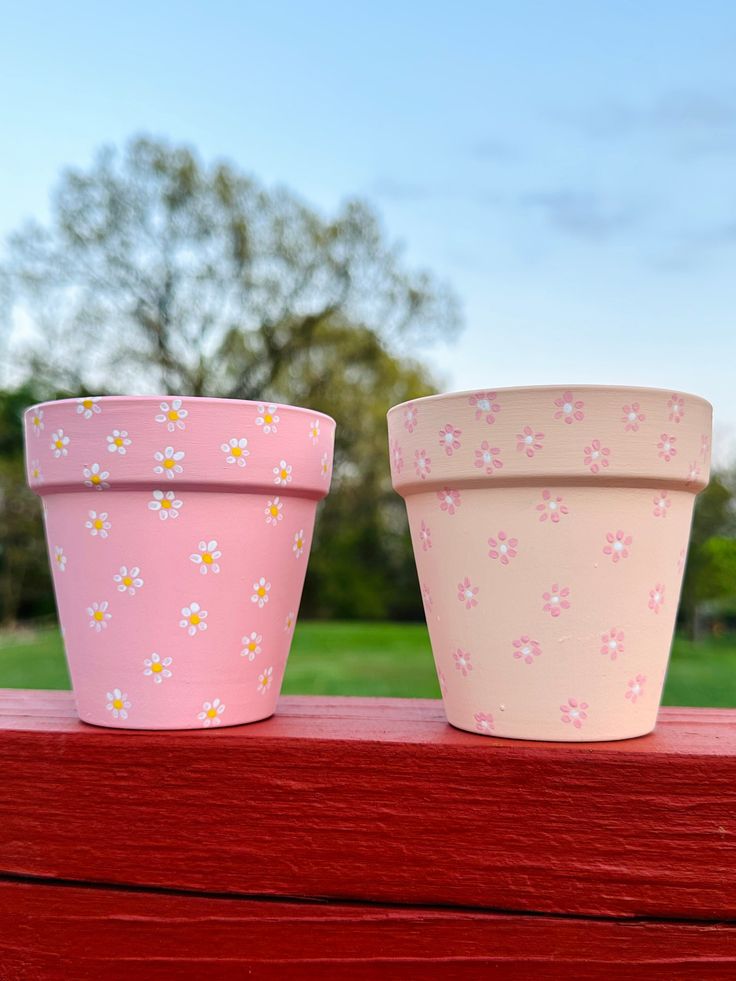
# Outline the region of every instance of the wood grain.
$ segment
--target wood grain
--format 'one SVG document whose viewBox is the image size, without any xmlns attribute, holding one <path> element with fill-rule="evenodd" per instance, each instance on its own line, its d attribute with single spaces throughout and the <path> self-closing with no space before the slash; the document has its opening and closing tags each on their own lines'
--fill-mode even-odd
<svg viewBox="0 0 736 981">
<path fill-rule="evenodd" d="M 278 715 L 262 723 L 225 730 L 157 733 L 96 729 L 77 722 L 69 693 L 0 692 L 0 873 L 249 896 L 300 897 L 574 915 L 736 920 L 736 711 L 664 709 L 657 732 L 640 740 L 582 745 L 514 742 L 477 737 L 448 727 L 438 702 L 366 699 L 283 698 Z"/>
<path fill-rule="evenodd" d="M 736 977 L 736 926 L 561 918 L 440 909 L 414 909 L 164 895 L 141 892 L 0 882 L 0 978 L 4 981 L 96 981 L 100 980 L 180 981 L 305 978 L 354 979 L 476 979 L 480 977 L 527 979 L 695 979 Z"/>
</svg>

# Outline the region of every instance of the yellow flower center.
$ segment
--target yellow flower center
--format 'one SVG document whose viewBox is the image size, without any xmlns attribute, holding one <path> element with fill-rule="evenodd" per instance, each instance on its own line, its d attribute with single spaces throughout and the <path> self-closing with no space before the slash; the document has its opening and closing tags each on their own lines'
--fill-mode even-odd
<svg viewBox="0 0 736 981">
<path fill-rule="evenodd" d="M 271 414 L 267 413 L 265 413 L 263 419 L 264 417 L 264 421 L 266 424 L 270 424 L 273 422 L 273 418 Z"/>
<path fill-rule="evenodd" d="M 125 576 L 122 580 L 123 584 L 127 587 L 130 587 L 133 583 L 133 579 L 129 576 Z"/>
<path fill-rule="evenodd" d="M 162 671 L 163 667 L 161 663 L 159 662 L 153 662 L 151 666 L 151 668 L 152 672 L 156 673 L 160 673 Z"/>
<path fill-rule="evenodd" d="M 200 617 L 197 613 L 192 613 L 189 618 L 189 623 L 195 626 L 200 623 Z"/>
<path fill-rule="evenodd" d="M 303 547 L 303 541 L 301 538 L 297 538 L 296 543 L 298 549 L 304 548 Z"/>
<path fill-rule="evenodd" d="M 123 708 L 123 701 L 120 699 L 114 699 L 112 704 L 115 709 L 119 710 Z"/>
<path fill-rule="evenodd" d="M 252 641 L 246 646 L 249 651 L 254 653 L 256 649 L 257 644 L 253 641 Z"/>
<path fill-rule="evenodd" d="M 84 408 L 88 410 L 92 408 L 93 406 L 93 401 L 90 399 L 85 399 L 82 404 Z"/>
<path fill-rule="evenodd" d="M 37 416 L 34 416 L 32 421 L 34 426 L 38 427 L 40 424 L 41 419 Z"/>
<path fill-rule="evenodd" d="M 99 622 L 103 620 L 104 616 L 104 614 L 102 610 L 98 610 L 93 612 L 93 619 Z"/>
<path fill-rule="evenodd" d="M 263 586 L 259 586 L 257 590 L 257 595 L 260 597 L 264 597 L 266 594 L 266 590 Z"/>
<path fill-rule="evenodd" d="M 96 518 L 93 523 L 93 527 L 98 530 L 99 530 L 103 529 L 104 525 L 104 523 L 100 518 Z"/>
<path fill-rule="evenodd" d="M 212 718 L 216 717 L 218 711 L 214 708 L 210 708 L 207 712 L 207 716 L 208 718 Z"/>
<path fill-rule="evenodd" d="M 210 564 L 213 562 L 213 558 L 212 554 L 208 552 L 204 552 L 202 555 L 202 562 L 206 564 Z"/>
<path fill-rule="evenodd" d="M 119 447 L 123 447 L 123 439 L 120 437 L 116 437 L 114 440 L 114 444 Z"/>
<path fill-rule="evenodd" d="M 285 469 L 281 469 L 280 472 L 280 476 L 282 480 L 286 480 L 288 477 L 288 471 Z"/>
<path fill-rule="evenodd" d="M 167 414 L 169 420 L 173 421 L 177 421 L 179 417 L 177 410 L 171 409 Z"/>
<path fill-rule="evenodd" d="M 231 455 L 235 457 L 239 457 L 242 456 L 242 449 L 238 446 L 236 446 L 231 448 Z"/>
<path fill-rule="evenodd" d="M 40 473 L 39 469 L 37 467 L 32 470 L 32 478 L 37 479 Z"/>
<path fill-rule="evenodd" d="M 58 553 L 56 557 L 58 563 L 61 564 L 63 561 L 63 553 Z"/>
<path fill-rule="evenodd" d="M 270 508 L 270 512 L 271 516 L 275 518 L 278 517 L 279 512 L 279 508 L 277 506 L 273 505 Z"/>
<path fill-rule="evenodd" d="M 161 508 L 164 509 L 170 509 L 171 507 L 171 501 L 168 499 L 163 499 L 161 502 Z"/>
<path fill-rule="evenodd" d="M 63 448 L 63 441 L 60 439 L 56 439 L 55 444 L 56 448 L 61 449 Z"/>
<path fill-rule="evenodd" d="M 96 473 L 91 475 L 91 482 L 94 484 L 98 484 L 101 482 L 101 478 L 99 474 Z"/>
<path fill-rule="evenodd" d="M 175 465 L 175 461 L 171 458 L 166 458 L 163 462 L 164 467 L 168 469 L 172 469 Z"/>
</svg>

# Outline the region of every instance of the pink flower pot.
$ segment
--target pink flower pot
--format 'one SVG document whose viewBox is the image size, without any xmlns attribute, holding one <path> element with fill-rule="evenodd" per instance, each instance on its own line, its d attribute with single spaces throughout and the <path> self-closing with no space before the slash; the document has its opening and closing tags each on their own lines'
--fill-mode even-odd
<svg viewBox="0 0 736 981">
<path fill-rule="evenodd" d="M 701 398 L 648 389 L 576 386 L 469 392 L 431 397 L 393 407 L 388 416 L 393 487 L 405 498 L 428 626 L 448 720 L 459 728 L 483 734 L 525 739 L 582 741 L 630 738 L 654 729 L 672 638 L 695 496 L 708 483 L 712 407 Z"/>
<path fill-rule="evenodd" d="M 214 727 L 258 721 L 273 714 L 286 664 L 305 575 L 317 503 L 329 491 L 335 422 L 325 415 L 300 408 L 221 399 L 156 397 L 102 397 L 44 403 L 25 412 L 28 483 L 42 498 L 58 609 L 80 719 L 101 726 L 153 729 Z"/>
</svg>

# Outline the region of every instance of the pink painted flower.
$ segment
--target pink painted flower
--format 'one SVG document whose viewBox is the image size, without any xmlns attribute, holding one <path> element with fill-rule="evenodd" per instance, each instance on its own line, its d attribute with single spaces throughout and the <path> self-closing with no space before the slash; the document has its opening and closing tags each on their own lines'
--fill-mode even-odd
<svg viewBox="0 0 736 981">
<path fill-rule="evenodd" d="M 424 449 L 415 451 L 415 458 L 414 465 L 417 476 L 424 480 L 431 473 L 431 460 Z"/>
<path fill-rule="evenodd" d="M 478 732 L 486 734 L 493 732 L 494 726 L 493 715 L 486 713 L 476 713 L 474 716 L 475 727 Z"/>
<path fill-rule="evenodd" d="M 684 399 L 680 396 L 673 394 L 667 403 L 669 411 L 669 419 L 675 423 L 679 423 L 684 415 Z"/>
<path fill-rule="evenodd" d="M 570 591 L 569 587 L 560 588 L 558 584 L 555 583 L 549 592 L 543 592 L 543 598 L 545 602 L 543 608 L 544 612 L 549 612 L 552 617 L 558 617 L 562 610 L 566 610 L 570 608 L 570 603 L 568 598 L 570 595 Z"/>
<path fill-rule="evenodd" d="M 665 588 L 663 584 L 657 583 L 653 589 L 649 591 L 649 600 L 648 607 L 656 613 L 658 613 L 664 602 L 664 592 Z"/>
<path fill-rule="evenodd" d="M 638 431 L 640 423 L 644 422 L 646 418 L 644 414 L 640 412 L 640 404 L 637 402 L 632 402 L 631 404 L 623 406 L 622 411 L 623 415 L 622 420 L 625 426 L 625 431 Z"/>
<path fill-rule="evenodd" d="M 608 633 L 601 635 L 601 645 L 600 652 L 602 655 L 609 656 L 612 661 L 615 661 L 620 654 L 624 653 L 624 632 L 613 626 Z"/>
<path fill-rule="evenodd" d="M 495 392 L 486 391 L 471 395 L 469 399 L 469 404 L 475 408 L 475 419 L 479 420 L 484 418 L 488 424 L 492 424 L 495 420 L 494 416 L 502 409 L 496 401 L 497 396 Z"/>
<path fill-rule="evenodd" d="M 554 523 L 558 523 L 561 517 L 568 514 L 568 508 L 563 502 L 563 498 L 559 496 L 553 497 L 551 493 L 547 488 L 542 491 L 542 502 L 536 506 L 536 510 L 540 513 L 540 522 L 544 522 L 548 519 Z"/>
<path fill-rule="evenodd" d="M 494 470 L 502 468 L 503 464 L 499 458 L 500 448 L 490 447 L 488 441 L 483 441 L 479 449 L 475 450 L 475 459 L 474 464 L 476 468 L 484 468 L 487 475 L 492 475 Z"/>
<path fill-rule="evenodd" d="M 532 639 L 527 635 L 523 635 L 513 642 L 513 658 L 522 660 L 527 664 L 532 664 L 535 657 L 542 655 L 542 650 L 538 642 Z"/>
<path fill-rule="evenodd" d="M 562 713 L 561 720 L 564 723 L 571 723 L 577 729 L 582 728 L 582 724 L 587 718 L 587 714 L 588 704 L 571 697 L 566 705 L 559 706 Z"/>
<path fill-rule="evenodd" d="M 446 487 L 437 493 L 437 497 L 440 503 L 441 510 L 445 511 L 450 515 L 454 515 L 456 510 L 461 505 L 461 497 L 459 491 Z"/>
<path fill-rule="evenodd" d="M 439 444 L 445 451 L 448 456 L 452 456 L 453 452 L 461 447 L 459 438 L 462 433 L 462 431 L 454 427 L 448 422 L 444 427 L 439 430 Z"/>
<path fill-rule="evenodd" d="M 686 481 L 687 484 L 691 484 L 695 482 L 699 477 L 701 472 L 699 467 L 696 461 L 694 461 L 690 464 Z"/>
<path fill-rule="evenodd" d="M 667 512 L 671 505 L 671 501 L 666 490 L 661 490 L 653 499 L 654 506 L 653 511 L 654 516 L 663 518 L 667 516 Z"/>
<path fill-rule="evenodd" d="M 629 680 L 628 685 L 628 689 L 625 694 L 625 698 L 631 700 L 632 703 L 636 703 L 637 699 L 643 695 L 644 689 L 644 685 L 647 678 L 639 673 L 634 679 Z"/>
<path fill-rule="evenodd" d="M 447 695 L 448 688 L 447 684 L 446 677 L 442 669 L 438 669 L 438 678 L 441 691 L 443 695 Z"/>
<path fill-rule="evenodd" d="M 710 436 L 703 434 L 705 435 L 701 435 L 701 447 L 700 452 L 703 459 L 707 459 L 710 449 Z"/>
<path fill-rule="evenodd" d="M 510 560 L 517 556 L 518 539 L 508 537 L 505 531 L 499 531 L 497 537 L 490 537 L 487 542 L 490 547 L 488 555 L 494 559 L 498 559 L 502 565 L 508 565 Z"/>
<path fill-rule="evenodd" d="M 545 438 L 543 433 L 535 433 L 529 425 L 523 427 L 523 431 L 517 434 L 517 451 L 523 451 L 528 458 L 533 458 L 535 454 L 543 449 L 542 442 Z"/>
<path fill-rule="evenodd" d="M 584 462 L 593 474 L 599 473 L 601 469 L 607 469 L 609 465 L 610 448 L 602 446 L 600 440 L 596 439 L 591 441 L 591 445 L 584 448 Z"/>
<path fill-rule="evenodd" d="M 427 612 L 431 612 L 433 604 L 432 599 L 431 592 L 426 584 L 421 584 L 421 594 L 423 603 Z"/>
<path fill-rule="evenodd" d="M 572 391 L 565 391 L 561 398 L 556 399 L 554 403 L 557 408 L 554 417 L 556 420 L 563 419 L 566 424 L 571 424 L 575 421 L 582 421 L 584 417 L 583 409 L 584 405 L 583 401 L 575 400 Z"/>
<path fill-rule="evenodd" d="M 618 530 L 615 534 L 612 532 L 607 533 L 606 538 L 607 543 L 602 550 L 604 554 L 611 556 L 613 562 L 617 563 L 622 559 L 628 558 L 629 554 L 629 547 L 631 546 L 633 539 L 631 535 L 626 535 L 622 530 Z"/>
<path fill-rule="evenodd" d="M 457 587 L 458 595 L 458 600 L 465 603 L 466 609 L 470 609 L 478 604 L 476 597 L 479 591 L 479 587 L 473 585 L 467 576 L 463 581 L 459 583 Z"/>
<path fill-rule="evenodd" d="M 473 666 L 471 662 L 471 654 L 458 647 L 453 654 L 456 669 L 461 671 L 462 675 L 466 676 L 473 670 Z"/>
<path fill-rule="evenodd" d="M 678 453 L 674 445 L 676 441 L 676 437 L 664 433 L 660 435 L 660 440 L 658 443 L 659 457 L 668 462 Z"/>
<path fill-rule="evenodd" d="M 431 534 L 430 528 L 426 524 L 423 519 L 421 522 L 421 527 L 419 535 L 423 550 L 431 549 L 432 545 Z"/>
<path fill-rule="evenodd" d="M 409 433 L 413 433 L 414 430 L 417 424 L 418 412 L 417 407 L 411 402 L 404 407 L 404 425 Z"/>
<path fill-rule="evenodd" d="M 400 474 L 403 468 L 403 455 L 401 447 L 397 440 L 393 439 L 391 445 L 391 461 L 394 471 L 398 474 Z"/>
</svg>

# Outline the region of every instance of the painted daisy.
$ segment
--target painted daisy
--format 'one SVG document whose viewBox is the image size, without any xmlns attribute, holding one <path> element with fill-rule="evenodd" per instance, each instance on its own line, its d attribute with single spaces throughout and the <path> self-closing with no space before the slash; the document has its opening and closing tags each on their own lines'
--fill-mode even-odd
<svg viewBox="0 0 736 981">
<path fill-rule="evenodd" d="M 292 466 L 282 459 L 277 466 L 273 468 L 274 479 L 274 483 L 281 486 L 287 486 L 292 480 Z"/>
<path fill-rule="evenodd" d="M 77 398 L 77 414 L 81 414 L 86 419 L 91 419 L 94 414 L 99 414 L 102 410 L 99 404 L 99 397 L 85 397 L 83 398 Z"/>
<path fill-rule="evenodd" d="M 118 591 L 133 596 L 139 588 L 143 586 L 144 582 L 140 575 L 140 567 L 133 567 L 121 566 L 119 572 L 113 576 L 114 581 L 117 585 Z"/>
<path fill-rule="evenodd" d="M 39 484 L 43 483 L 43 477 L 40 466 L 40 462 L 37 458 L 31 461 L 29 473 L 29 477 L 32 482 Z"/>
<path fill-rule="evenodd" d="M 195 602 L 191 602 L 188 606 L 182 607 L 181 612 L 182 618 L 179 622 L 179 626 L 187 631 L 188 635 L 194 637 L 198 631 L 205 631 L 207 628 L 206 619 L 208 615 L 207 611 L 202 609 L 199 604 Z"/>
<path fill-rule="evenodd" d="M 111 692 L 106 692 L 107 703 L 106 707 L 112 714 L 115 719 L 120 718 L 124 720 L 128 718 L 128 711 L 131 707 L 131 703 L 128 699 L 127 693 L 123 693 L 120 688 L 116 688 Z"/>
<path fill-rule="evenodd" d="M 108 445 L 108 451 L 112 453 L 118 453 L 125 456 L 127 452 L 127 447 L 131 445 L 132 441 L 128 436 L 128 432 L 124 430 L 119 430 L 115 429 L 112 433 L 106 437 Z"/>
<path fill-rule="evenodd" d="M 292 549 L 296 558 L 298 558 L 303 554 L 305 545 L 303 528 L 294 535 Z"/>
<path fill-rule="evenodd" d="M 183 473 L 183 466 L 178 462 L 183 459 L 185 455 L 184 451 L 175 451 L 172 446 L 167 446 L 163 453 L 158 451 L 153 455 L 158 464 L 153 469 L 154 473 L 159 474 L 166 474 L 167 478 L 172 479 L 178 474 Z"/>
<path fill-rule="evenodd" d="M 107 623 L 111 618 L 111 614 L 108 610 L 109 603 L 106 601 L 99 603 L 93 603 L 92 606 L 87 608 L 87 613 L 89 617 L 89 627 L 94 629 L 98 634 L 107 627 Z"/>
<path fill-rule="evenodd" d="M 197 718 L 202 722 L 204 727 L 213 727 L 218 726 L 222 723 L 220 717 L 225 710 L 225 706 L 218 697 L 211 702 L 207 701 L 203 702 L 202 710 L 198 713 Z"/>
<path fill-rule="evenodd" d="M 290 611 L 287 615 L 284 628 L 287 632 L 291 630 L 294 625 L 296 617 L 294 612 Z"/>
<path fill-rule="evenodd" d="M 175 497 L 174 491 L 166 491 L 156 490 L 152 492 L 153 499 L 147 503 L 149 509 L 158 513 L 161 520 L 174 519 L 178 517 L 179 510 L 183 505 L 183 501 Z"/>
<path fill-rule="evenodd" d="M 283 504 L 278 496 L 268 500 L 264 511 L 266 518 L 266 523 L 275 528 L 283 518 Z"/>
<path fill-rule="evenodd" d="M 161 684 L 164 678 L 169 678 L 173 675 L 170 666 L 173 662 L 173 658 L 169 656 L 161 659 L 158 653 L 152 653 L 149 658 L 144 659 L 144 676 L 148 676 L 153 677 L 154 683 Z"/>
<path fill-rule="evenodd" d="M 260 426 L 264 434 L 276 433 L 278 424 L 281 420 L 277 412 L 277 406 L 272 404 L 258 404 L 258 415 L 256 419 L 256 425 Z"/>
<path fill-rule="evenodd" d="M 259 580 L 253 583 L 253 589 L 254 591 L 251 597 L 251 601 L 256 604 L 262 609 L 269 599 L 268 594 L 271 588 L 271 583 L 267 581 L 263 576 Z"/>
<path fill-rule="evenodd" d="M 85 523 L 85 526 L 89 531 L 92 537 L 99 537 L 102 539 L 106 539 L 111 528 L 111 523 L 108 519 L 108 512 L 98 512 L 91 510 L 88 513 L 88 519 Z"/>
<path fill-rule="evenodd" d="M 182 430 L 186 429 L 184 420 L 188 417 L 188 410 L 182 408 L 182 399 L 173 399 L 171 402 L 165 401 L 160 403 L 160 413 L 155 417 L 155 421 L 161 423 L 165 423 L 169 432 L 173 432 L 177 429 Z"/>
<path fill-rule="evenodd" d="M 262 635 L 252 631 L 250 634 L 243 637 L 241 643 L 244 645 L 241 651 L 241 656 L 247 657 L 252 662 L 257 655 L 262 654 L 261 642 L 262 644 Z"/>
<path fill-rule="evenodd" d="M 87 487 L 100 491 L 100 490 L 109 489 L 108 479 L 110 475 L 108 471 L 102 469 L 98 463 L 95 463 L 90 466 L 83 468 L 84 484 Z"/>
<path fill-rule="evenodd" d="M 66 436 L 63 429 L 60 429 L 53 433 L 51 440 L 50 447 L 55 458 L 59 458 L 68 455 L 68 448 L 70 440 L 68 436 Z"/>
<path fill-rule="evenodd" d="M 198 552 L 191 554 L 190 559 L 194 564 L 199 566 L 199 570 L 201 574 L 206 574 L 211 571 L 214 575 L 220 573 L 220 566 L 218 561 L 222 553 L 218 548 L 218 544 L 216 540 L 201 540 L 198 545 Z"/>
<path fill-rule="evenodd" d="M 267 667 L 258 677 L 258 689 L 259 693 L 264 694 L 270 689 L 272 683 L 273 669 L 272 667 Z"/>
<path fill-rule="evenodd" d="M 326 479 L 329 477 L 330 469 L 330 464 L 329 457 L 328 453 L 324 453 L 321 459 L 320 471 L 322 479 Z"/>
<path fill-rule="evenodd" d="M 66 571 L 67 557 L 62 547 L 60 546 L 56 546 L 54 552 L 54 565 L 62 572 Z"/>
<path fill-rule="evenodd" d="M 221 451 L 226 454 L 226 462 L 232 465 L 236 464 L 241 467 L 245 467 L 248 464 L 246 458 L 250 455 L 250 451 L 247 449 L 248 443 L 247 437 L 238 439 L 233 437 L 221 444 Z"/>
<path fill-rule="evenodd" d="M 31 429 L 38 438 L 39 434 L 44 429 L 45 425 L 43 421 L 43 417 L 44 413 L 42 409 L 35 409 L 30 416 L 30 425 Z"/>
<path fill-rule="evenodd" d="M 313 445 L 316 445 L 319 439 L 320 433 L 320 424 L 319 420 L 313 420 L 310 425 L 309 432 L 309 437 Z"/>
</svg>

